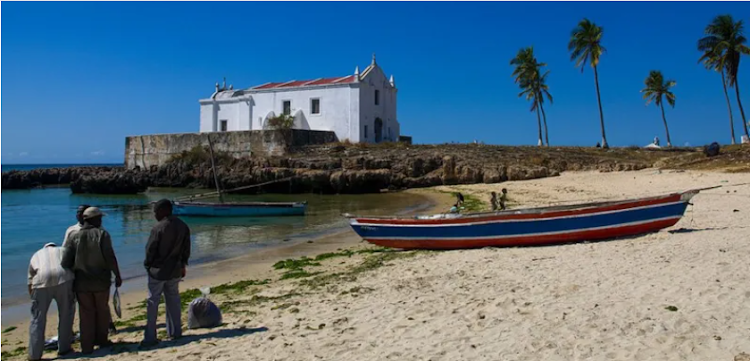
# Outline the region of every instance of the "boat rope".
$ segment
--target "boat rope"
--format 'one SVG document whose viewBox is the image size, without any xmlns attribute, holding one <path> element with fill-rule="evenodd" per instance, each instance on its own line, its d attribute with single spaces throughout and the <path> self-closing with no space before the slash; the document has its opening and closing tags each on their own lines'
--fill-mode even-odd
<svg viewBox="0 0 750 361">
<path fill-rule="evenodd" d="M 175 200 L 180 200 L 200 198 L 217 195 L 220 193 L 226 193 L 259 187 L 266 185 L 283 182 L 290 181 L 296 177 L 286 177 L 288 178 L 279 179 L 262 183 L 239 187 L 227 190 L 217 191 L 188 195 L 175 198 Z"/>
</svg>

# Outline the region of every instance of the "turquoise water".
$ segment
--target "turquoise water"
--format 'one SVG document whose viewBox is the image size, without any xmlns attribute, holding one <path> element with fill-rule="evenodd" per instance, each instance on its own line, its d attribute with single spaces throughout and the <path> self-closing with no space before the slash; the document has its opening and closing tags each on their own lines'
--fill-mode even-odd
<svg viewBox="0 0 750 361">
<path fill-rule="evenodd" d="M 149 201 L 174 197 L 197 190 L 154 189 L 144 194 L 124 196 L 84 195 L 74 195 L 66 188 L 2 191 L 2 308 L 25 301 L 26 274 L 30 257 L 47 242 L 62 243 L 65 230 L 75 222 L 75 211 L 79 204 L 99 205 L 107 215 L 102 225 L 110 232 L 124 279 L 144 276 L 142 265 L 145 245 L 151 228 L 155 223 L 152 212 L 147 205 Z M 341 217 L 341 213 L 389 214 L 427 206 L 424 198 L 412 195 L 391 193 L 387 194 L 352 195 L 280 195 L 230 196 L 227 201 L 309 201 L 307 216 L 302 217 L 250 218 L 183 218 L 191 227 L 193 247 L 192 263 L 209 261 L 234 256 L 296 238 L 313 236 L 333 229 L 346 227 L 346 220 Z"/>
</svg>

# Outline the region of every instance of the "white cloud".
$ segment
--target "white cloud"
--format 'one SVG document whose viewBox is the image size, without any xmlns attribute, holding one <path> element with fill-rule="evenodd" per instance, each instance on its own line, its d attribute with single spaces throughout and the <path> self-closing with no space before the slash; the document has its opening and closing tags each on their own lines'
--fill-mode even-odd
<svg viewBox="0 0 750 361">
<path fill-rule="evenodd" d="M 20 152 L 19 155 L 20 157 L 24 157 L 29 155 L 29 153 L 27 152 Z"/>
<path fill-rule="evenodd" d="M 689 142 L 685 142 L 684 145 L 686 147 L 690 147 L 690 143 Z"/>
<path fill-rule="evenodd" d="M 96 156 L 100 156 L 105 155 L 105 152 L 100 150 L 101 151 L 95 151 L 90 153 L 91 155 Z"/>
</svg>

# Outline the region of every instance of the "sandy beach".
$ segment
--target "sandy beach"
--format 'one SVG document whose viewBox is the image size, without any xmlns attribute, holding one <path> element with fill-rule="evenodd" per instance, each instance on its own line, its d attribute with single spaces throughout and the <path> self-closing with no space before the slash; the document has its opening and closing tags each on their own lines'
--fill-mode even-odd
<svg viewBox="0 0 750 361">
<path fill-rule="evenodd" d="M 270 280 L 231 287 L 210 296 L 224 310 L 224 325 L 212 329 L 186 330 L 182 339 L 163 342 L 153 349 L 139 350 L 143 322 L 136 318 L 145 311 L 137 306 L 145 293 L 129 292 L 122 322 L 128 323 L 113 339 L 118 345 L 95 352 L 94 356 L 103 360 L 699 360 L 732 360 L 743 352 L 750 353 L 750 262 L 750 185 L 729 186 L 750 182 L 748 174 L 646 170 L 635 172 L 567 172 L 558 177 L 519 182 L 438 187 L 416 191 L 436 198 L 440 210 L 452 201 L 444 192 L 460 191 L 487 202 L 490 193 L 507 187 L 512 208 L 653 195 L 715 185 L 727 186 L 698 194 L 680 222 L 672 228 L 633 238 L 602 242 L 526 248 L 497 248 L 436 252 L 423 251 L 385 252 L 363 243 L 350 230 L 281 250 L 275 250 L 192 269 L 181 290 L 244 280 Z M 16 330 L 3 334 L 3 359 L 25 358 L 25 353 L 12 351 L 25 345 L 26 324 L 19 324 Z M 282 269 L 271 267 L 280 258 L 297 258 Z M 54 335 L 54 329 L 48 325 L 47 334 Z"/>
</svg>

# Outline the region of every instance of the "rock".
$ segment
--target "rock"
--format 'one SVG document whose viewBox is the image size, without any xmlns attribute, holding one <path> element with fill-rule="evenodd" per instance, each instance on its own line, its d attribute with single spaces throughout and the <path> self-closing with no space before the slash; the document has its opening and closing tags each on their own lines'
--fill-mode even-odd
<svg viewBox="0 0 750 361">
<path fill-rule="evenodd" d="M 750 354 L 743 352 L 734 357 L 734 361 L 750 361 Z"/>
<path fill-rule="evenodd" d="M 705 146 L 704 145 L 703 152 L 707 157 L 711 157 L 716 156 L 720 154 L 720 145 L 716 142 L 714 142 L 709 145 Z"/>
<path fill-rule="evenodd" d="M 456 166 L 454 157 L 449 156 L 443 157 L 442 170 L 442 184 L 447 185 L 456 184 L 456 179 L 455 168 Z"/>
</svg>

